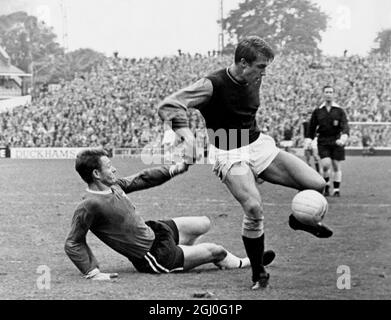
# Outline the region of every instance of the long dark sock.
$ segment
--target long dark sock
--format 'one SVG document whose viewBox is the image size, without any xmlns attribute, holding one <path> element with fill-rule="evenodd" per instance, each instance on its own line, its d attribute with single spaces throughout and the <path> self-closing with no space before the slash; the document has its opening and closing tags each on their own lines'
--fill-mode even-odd
<svg viewBox="0 0 391 320">
<path fill-rule="evenodd" d="M 261 237 L 255 238 L 249 238 L 242 235 L 242 238 L 247 255 L 250 261 L 251 266 L 252 270 L 252 281 L 255 282 L 260 280 L 260 275 L 266 271 L 263 265 L 264 243 L 264 233 Z"/>
<path fill-rule="evenodd" d="M 329 182 L 330 178 L 328 177 L 324 177 L 326 183 L 325 190 L 327 192 L 329 192 L 329 188 L 330 188 Z"/>
</svg>

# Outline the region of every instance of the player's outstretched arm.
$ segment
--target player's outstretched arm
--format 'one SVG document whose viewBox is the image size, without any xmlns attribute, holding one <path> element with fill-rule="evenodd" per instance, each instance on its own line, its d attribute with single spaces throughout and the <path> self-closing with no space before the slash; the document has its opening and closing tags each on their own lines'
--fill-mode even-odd
<svg viewBox="0 0 391 320">
<path fill-rule="evenodd" d="M 169 180 L 174 177 L 187 171 L 189 166 L 183 161 L 170 166 L 167 165 L 146 169 L 136 174 L 129 177 L 123 178 L 118 179 L 117 184 L 122 188 L 125 193 L 129 193 L 150 188 L 161 185 Z"/>
</svg>

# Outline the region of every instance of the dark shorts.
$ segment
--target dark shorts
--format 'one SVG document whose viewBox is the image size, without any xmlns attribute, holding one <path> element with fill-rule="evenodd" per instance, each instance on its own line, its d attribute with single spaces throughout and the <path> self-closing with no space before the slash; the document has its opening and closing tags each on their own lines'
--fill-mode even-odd
<svg viewBox="0 0 391 320">
<path fill-rule="evenodd" d="M 173 220 L 160 220 L 158 221 L 147 221 L 146 224 L 155 232 L 155 239 L 149 252 L 141 259 L 132 261 L 133 264 L 139 272 L 148 273 L 166 273 L 183 270 L 184 262 L 184 257 L 183 250 L 178 246 L 179 240 L 179 234 L 177 226 Z"/>
<path fill-rule="evenodd" d="M 334 143 L 324 144 L 319 144 L 318 142 L 318 152 L 319 156 L 321 159 L 326 158 L 331 158 L 332 160 L 341 161 L 345 160 L 345 149 L 343 146 L 339 146 Z"/>
</svg>

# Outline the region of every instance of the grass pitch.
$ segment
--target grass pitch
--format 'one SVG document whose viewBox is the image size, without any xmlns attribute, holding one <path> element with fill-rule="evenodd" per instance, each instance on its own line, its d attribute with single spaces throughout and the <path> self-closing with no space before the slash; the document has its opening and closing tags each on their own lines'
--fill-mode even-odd
<svg viewBox="0 0 391 320">
<path fill-rule="evenodd" d="M 331 239 L 318 239 L 308 234 L 290 229 L 287 222 L 294 190 L 265 183 L 259 187 L 264 201 L 266 241 L 266 247 L 275 250 L 277 254 L 276 260 L 268 269 L 271 275 L 270 287 L 263 291 L 249 291 L 251 274 L 249 269 L 219 271 L 214 265 L 209 264 L 181 274 L 149 275 L 137 273 L 128 260 L 110 249 L 89 232 L 87 240 L 101 266 L 102 271 L 119 273 L 119 279 L 114 282 L 97 283 L 83 279 L 78 271 L 65 254 L 63 248 L 74 210 L 85 187 L 75 171 L 73 161 L 51 160 L 46 161 L 5 159 L 0 161 L 1 176 L 0 191 L 1 197 L 0 220 L 0 299 L 115 299 L 152 300 L 157 299 L 182 300 L 195 299 L 192 294 L 207 291 L 213 293 L 212 299 L 256 300 L 273 299 L 390 299 L 391 293 L 391 159 L 386 157 L 348 157 L 343 166 L 342 198 L 329 198 L 330 209 L 324 221 L 335 231 Z M 181 216 L 206 215 L 212 220 L 212 230 L 201 240 L 221 244 L 240 257 L 245 255 L 240 233 L 243 210 L 213 174 L 209 165 L 198 165 L 191 168 L 188 173 L 153 189 L 134 193 L 129 196 L 140 214 L 146 219 L 157 219 Z M 128 159 L 113 159 L 119 176 L 129 175 L 145 167 L 140 161 Z M 349 266 L 351 277 L 351 288 L 343 290 L 337 289 L 338 266 Z M 37 285 L 38 268 L 43 265 L 50 268 L 50 289 L 39 289 Z"/>
</svg>

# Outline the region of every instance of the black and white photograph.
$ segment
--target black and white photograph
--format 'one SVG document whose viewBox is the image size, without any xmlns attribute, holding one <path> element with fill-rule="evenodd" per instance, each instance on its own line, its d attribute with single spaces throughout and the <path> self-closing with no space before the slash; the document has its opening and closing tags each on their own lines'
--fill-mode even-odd
<svg viewBox="0 0 391 320">
<path fill-rule="evenodd" d="M 140 307 L 144 319 L 244 317 L 247 301 L 391 300 L 391 0 L 17 0 L 0 0 L 0 300 L 119 300 L 148 302 Z"/>
</svg>

